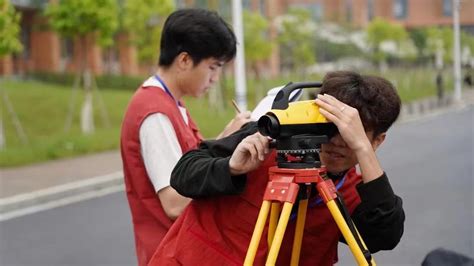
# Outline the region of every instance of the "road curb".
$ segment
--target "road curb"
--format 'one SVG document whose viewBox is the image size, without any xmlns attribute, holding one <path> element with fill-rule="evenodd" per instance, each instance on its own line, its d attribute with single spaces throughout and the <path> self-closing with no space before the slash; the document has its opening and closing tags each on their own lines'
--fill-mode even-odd
<svg viewBox="0 0 474 266">
<path fill-rule="evenodd" d="M 474 104 L 474 101 L 471 93 L 469 97 L 458 102 L 454 100 L 452 95 L 446 95 L 443 99 L 439 99 L 436 97 L 432 97 L 409 103 L 402 104 L 402 107 L 400 111 L 400 115 L 399 122 L 406 122 L 413 121 L 424 118 L 424 117 L 437 115 L 455 110 L 460 110 L 468 107 Z"/>
<path fill-rule="evenodd" d="M 6 198 L 0 199 L 0 221 L 6 220 L 26 214 L 35 212 L 36 209 L 42 210 L 48 207 L 60 206 L 74 202 L 95 197 L 98 195 L 104 195 L 118 191 L 123 190 L 123 171 L 119 171 L 109 174 L 90 178 L 83 180 L 31 192 L 17 195 Z"/>
</svg>

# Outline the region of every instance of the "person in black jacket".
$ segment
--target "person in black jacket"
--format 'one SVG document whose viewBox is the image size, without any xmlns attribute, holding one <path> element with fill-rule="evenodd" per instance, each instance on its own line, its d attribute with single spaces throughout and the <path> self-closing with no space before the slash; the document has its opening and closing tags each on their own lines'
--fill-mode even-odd
<svg viewBox="0 0 474 266">
<path fill-rule="evenodd" d="M 183 195 L 195 199 L 173 226 L 154 256 L 150 265 L 167 262 L 168 258 L 186 264 L 186 257 L 182 251 L 193 252 L 193 256 L 209 256 L 213 249 L 218 249 L 220 254 L 213 258 L 215 264 L 234 262 L 241 263 L 246 251 L 242 248 L 247 246 L 252 233 L 245 221 L 256 221 L 259 207 L 255 199 L 261 202 L 266 180 L 261 181 L 261 175 L 268 170 L 269 165 L 268 161 L 273 161 L 275 155 L 268 150 L 269 139 L 259 134 L 255 123 L 248 123 L 239 131 L 224 139 L 203 142 L 199 149 L 188 152 L 179 161 L 172 173 L 171 186 Z M 401 198 L 394 194 L 387 177 L 376 157 L 375 151 L 384 140 L 387 131 L 399 115 L 401 102 L 395 88 L 384 78 L 360 75 L 354 72 L 341 71 L 329 73 L 325 76 L 320 93 L 315 101 L 323 115 L 337 126 L 339 133 L 330 139 L 329 143 L 322 144 L 320 155 L 321 161 L 343 195 L 352 217 L 370 252 L 393 249 L 401 239 L 405 217 Z M 330 265 L 337 261 L 337 238 L 342 240 L 334 222 L 330 223 L 325 221 L 331 218 L 317 205 L 317 195 L 311 195 L 300 260 L 301 266 L 310 263 L 317 265 Z M 283 243 L 277 264 L 288 265 L 288 251 L 291 247 L 291 240 L 289 245 Z M 239 236 L 236 231 L 246 236 L 246 243 L 234 243 Z M 236 208 L 228 210 L 218 202 L 223 202 Z M 356 174 L 355 165 L 360 167 L 360 174 Z M 294 221 L 290 221 L 289 230 L 294 226 Z M 204 219 L 210 223 L 201 224 Z M 256 190 L 253 186 L 259 186 Z"/>
</svg>

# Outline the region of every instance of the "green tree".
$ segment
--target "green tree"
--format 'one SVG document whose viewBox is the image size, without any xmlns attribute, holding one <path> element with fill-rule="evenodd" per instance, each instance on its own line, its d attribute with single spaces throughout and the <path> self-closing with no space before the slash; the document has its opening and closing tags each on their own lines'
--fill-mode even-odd
<svg viewBox="0 0 474 266">
<path fill-rule="evenodd" d="M 388 54 L 381 49 L 381 44 L 386 41 L 391 41 L 395 42 L 398 46 L 407 39 L 407 34 L 406 30 L 402 26 L 398 24 L 394 24 L 381 18 L 376 18 L 367 26 L 366 30 L 367 36 L 367 40 L 372 50 L 372 56 L 374 61 L 378 63 L 380 67 L 385 64 Z"/>
<path fill-rule="evenodd" d="M 463 47 L 470 47 L 468 48 L 472 51 L 470 52 L 474 52 L 474 37 L 473 35 L 461 30 L 461 34 L 460 39 L 461 37 L 461 43 Z"/>
<path fill-rule="evenodd" d="M 311 19 L 311 14 L 308 10 L 295 8 L 289 10 L 288 14 L 280 17 L 278 19 L 280 23 L 279 28 L 278 42 L 280 45 L 282 52 L 283 63 L 289 65 L 299 73 L 301 73 L 303 80 L 306 75 L 306 68 L 310 65 L 316 63 L 315 48 L 315 25 Z"/>
<path fill-rule="evenodd" d="M 20 14 L 15 11 L 9 0 L 0 0 L 0 59 L 7 55 L 21 51 L 23 47 L 19 39 L 20 25 L 19 26 L 20 18 Z M 25 144 L 27 143 L 27 137 L 16 114 L 5 90 L 0 86 L 1 97 L 0 120 L 0 151 L 6 146 L 6 140 L 4 131 L 2 110 L 4 105 L 10 115 L 16 130 L 17 134 L 21 141 Z"/>
<path fill-rule="evenodd" d="M 430 55 L 436 55 L 437 52 L 441 52 L 443 56 L 443 60 L 447 63 L 452 62 L 453 38 L 454 34 L 452 28 L 448 27 L 431 27 L 427 29 L 427 34 L 428 38 L 427 43 L 427 53 Z"/>
<path fill-rule="evenodd" d="M 461 56 L 463 56 L 463 50 L 466 48 L 468 48 L 469 52 L 471 58 L 462 58 L 462 60 L 464 60 L 468 62 L 471 61 L 474 56 L 474 36 L 462 30 L 461 30 L 460 34 L 461 44 Z"/>
<path fill-rule="evenodd" d="M 427 29 L 428 40 L 427 41 L 427 51 L 431 56 L 437 53 L 437 49 L 441 49 L 443 54 L 443 58 L 447 63 L 451 63 L 453 59 L 454 33 L 452 27 L 431 27 Z M 460 34 L 461 44 L 461 49 L 468 47 L 472 53 L 474 50 L 474 36 L 466 32 L 461 30 Z"/>
<path fill-rule="evenodd" d="M 19 23 L 20 19 L 20 14 L 15 11 L 14 7 L 10 4 L 10 0 L 0 0 L 0 58 L 4 56 L 13 53 L 22 51 L 22 46 L 19 37 L 20 27 Z"/>
<path fill-rule="evenodd" d="M 175 8 L 174 1 L 170 0 L 121 0 L 120 19 L 120 29 L 130 34 L 131 39 L 138 49 L 138 56 L 139 62 L 149 64 L 155 63 L 158 58 L 162 27 L 166 18 Z"/>
<path fill-rule="evenodd" d="M 413 29 L 409 31 L 409 35 L 415 46 L 419 55 L 423 55 L 427 46 L 427 43 L 428 35 L 426 30 L 422 28 L 416 28 L 418 29 Z"/>
<path fill-rule="evenodd" d="M 80 46 L 82 56 L 80 57 L 78 77 L 73 90 L 77 87 L 82 85 L 85 92 L 85 98 L 81 113 L 81 126 L 83 133 L 90 133 L 94 132 L 93 114 L 93 94 L 92 90 L 96 87 L 93 76 L 90 70 L 87 58 L 88 52 L 96 42 L 103 46 L 107 46 L 113 44 L 113 37 L 118 27 L 117 8 L 117 0 L 60 0 L 57 4 L 53 3 L 49 4 L 45 11 L 46 16 L 49 18 L 49 23 L 54 30 L 58 32 L 61 36 L 69 38 L 77 38 Z M 73 96 L 66 124 L 67 131 L 72 120 L 72 115 L 74 108 L 74 96 Z M 102 116 L 106 125 L 108 120 L 102 100 Z"/>
<path fill-rule="evenodd" d="M 260 71 L 259 63 L 267 59 L 271 56 L 272 49 L 272 45 L 268 37 L 269 23 L 260 13 L 244 10 L 243 15 L 244 41 L 245 59 L 249 69 L 253 72 L 256 82 L 262 82 L 262 77 Z M 260 99 L 263 95 L 262 88 L 266 87 L 262 84 L 255 87 L 255 99 Z"/>
<path fill-rule="evenodd" d="M 255 12 L 249 12 L 248 10 L 244 10 L 243 17 L 244 23 L 244 40 L 245 54 L 246 62 L 254 72 L 257 79 L 259 79 L 260 75 L 258 67 L 258 63 L 269 58 L 271 54 L 272 46 L 271 42 L 269 41 L 268 34 L 269 25 L 267 20 L 259 13 Z"/>
</svg>

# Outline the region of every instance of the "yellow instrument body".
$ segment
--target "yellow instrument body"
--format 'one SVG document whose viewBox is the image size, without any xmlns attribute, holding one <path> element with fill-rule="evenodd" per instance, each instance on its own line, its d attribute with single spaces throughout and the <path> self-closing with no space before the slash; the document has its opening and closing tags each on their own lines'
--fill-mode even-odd
<svg viewBox="0 0 474 266">
<path fill-rule="evenodd" d="M 269 112 L 275 115 L 281 125 L 311 124 L 322 123 L 330 123 L 319 111 L 319 106 L 315 102 L 311 100 L 303 101 L 293 102 L 288 104 L 288 108 L 284 110 L 273 109 Z"/>
</svg>

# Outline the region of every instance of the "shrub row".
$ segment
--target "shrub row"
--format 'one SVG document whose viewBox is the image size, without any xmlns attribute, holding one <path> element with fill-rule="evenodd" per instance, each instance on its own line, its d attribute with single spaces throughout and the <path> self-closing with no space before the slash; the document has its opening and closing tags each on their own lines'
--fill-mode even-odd
<svg viewBox="0 0 474 266">
<path fill-rule="evenodd" d="M 134 90 L 144 81 L 144 77 L 133 76 L 111 75 L 101 75 L 95 77 L 97 85 L 100 89 L 109 89 L 130 90 Z M 66 86 L 68 89 L 73 85 L 76 78 L 76 75 L 72 73 L 56 73 L 38 72 L 28 73 L 27 77 L 34 80 Z"/>
</svg>

